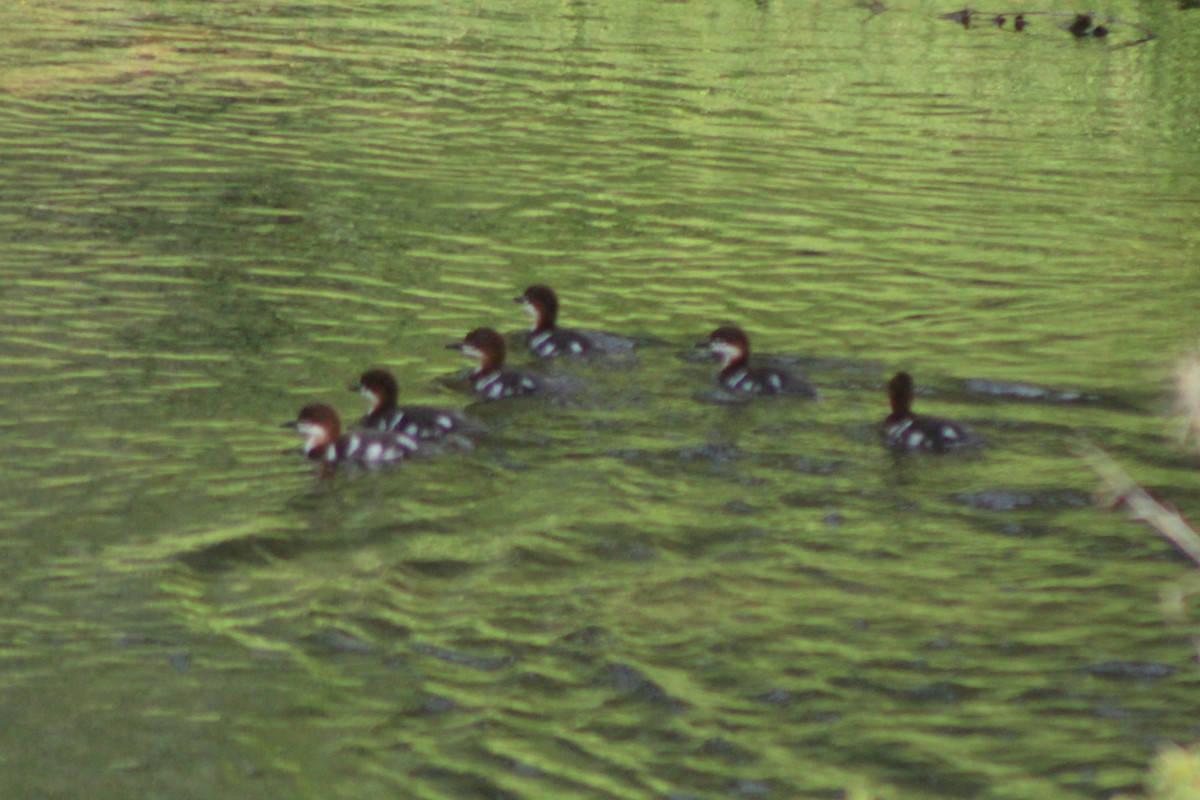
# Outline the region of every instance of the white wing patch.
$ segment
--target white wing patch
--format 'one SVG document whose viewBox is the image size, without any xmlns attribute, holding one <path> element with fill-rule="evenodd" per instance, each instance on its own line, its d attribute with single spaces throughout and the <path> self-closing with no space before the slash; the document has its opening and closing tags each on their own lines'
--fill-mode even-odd
<svg viewBox="0 0 1200 800">
<path fill-rule="evenodd" d="M 490 394 L 491 389 L 496 385 L 500 378 L 500 374 L 494 374 L 487 377 L 475 381 L 475 392 L 484 396 L 495 396 Z"/>
<path fill-rule="evenodd" d="M 551 341 L 553 331 L 543 331 L 531 337 L 528 343 L 529 348 L 540 356 L 547 357 L 553 355 L 556 351 L 556 347 L 553 341 Z"/>
</svg>

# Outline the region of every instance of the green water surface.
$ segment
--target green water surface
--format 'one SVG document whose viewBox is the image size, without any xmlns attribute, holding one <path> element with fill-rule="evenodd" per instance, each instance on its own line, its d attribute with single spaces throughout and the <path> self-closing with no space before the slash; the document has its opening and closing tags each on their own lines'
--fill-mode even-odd
<svg viewBox="0 0 1200 800">
<path fill-rule="evenodd" d="M 1195 339 L 1200 285 L 1200 11 L 1117 0 L 1110 37 L 1074 39 L 1058 26 L 1082 9 L 1053 0 L 1023 33 L 938 19 L 955 5 L 724 1 L 295 3 L 9 3 L 0 9 L 0 396 L 7 414 L 0 477 L 0 798 L 830 798 L 864 782 L 904 798 L 1097 798 L 1135 789 L 1156 746 L 1200 735 L 1200 689 L 1189 625 L 1162 616 L 1157 591 L 1189 568 L 1164 541 L 1093 504 L 1094 479 L 1075 453 L 1084 440 L 1108 449 L 1157 494 L 1200 521 L 1196 459 L 1168 435 L 1169 367 Z M 532 282 L 552 283 L 563 297 L 563 322 L 653 337 L 632 363 L 551 366 L 584 386 L 566 402 L 508 402 L 475 410 L 492 430 L 475 450 L 388 470 L 318 479 L 281 423 L 307 401 L 331 402 L 350 420 L 363 409 L 345 387 L 370 365 L 392 367 L 409 402 L 469 403 L 438 380 L 464 365 L 445 345 L 479 324 L 512 331 L 526 322 L 511 298 Z M 758 352 L 791 357 L 820 387 L 818 402 L 712 403 L 712 365 L 682 355 L 723 323 L 745 325 Z M 900 368 L 916 375 L 920 408 L 967 422 L 990 443 L 971 456 L 894 458 L 876 440 L 887 377 Z M 1025 382 L 1061 393 L 1028 400 L 973 391 L 970 379 Z"/>
</svg>

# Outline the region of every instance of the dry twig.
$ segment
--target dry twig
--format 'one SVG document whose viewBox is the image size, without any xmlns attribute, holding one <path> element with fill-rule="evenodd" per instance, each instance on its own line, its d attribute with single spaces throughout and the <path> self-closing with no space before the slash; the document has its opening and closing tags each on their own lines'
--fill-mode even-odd
<svg viewBox="0 0 1200 800">
<path fill-rule="evenodd" d="M 1120 465 L 1099 448 L 1086 446 L 1081 455 L 1100 478 L 1106 493 L 1106 504 L 1115 507 L 1123 505 L 1131 518 L 1149 524 L 1171 542 L 1200 567 L 1200 537 L 1178 512 L 1160 502 L 1133 481 Z"/>
</svg>

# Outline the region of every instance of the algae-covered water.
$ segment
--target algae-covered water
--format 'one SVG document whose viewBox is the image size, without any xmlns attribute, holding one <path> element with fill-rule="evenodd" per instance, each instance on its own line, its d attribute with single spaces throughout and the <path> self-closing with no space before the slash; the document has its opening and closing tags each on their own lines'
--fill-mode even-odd
<svg viewBox="0 0 1200 800">
<path fill-rule="evenodd" d="M 9 4 L 0 10 L 0 314 L 5 443 L 0 459 L 0 796 L 28 798 L 827 798 L 864 784 L 905 798 L 1096 798 L 1136 788 L 1157 745 L 1200 735 L 1200 688 L 1188 624 L 1161 615 L 1157 591 L 1188 568 L 1167 543 L 1093 504 L 1094 478 L 1075 453 L 1084 441 L 1106 448 L 1154 492 L 1199 520 L 1197 458 L 1168 436 L 1169 367 L 1195 341 L 1200 282 L 1200 11 L 1120 1 L 1108 38 L 1075 38 L 1059 27 L 1080 9 L 1055 1 L 1023 31 L 939 19 L 955 6 L 716 2 L 167 3 Z M 565 402 L 509 402 L 473 409 L 492 431 L 474 450 L 381 471 L 318 478 L 280 424 L 313 399 L 362 413 L 348 386 L 369 365 L 394 369 L 406 401 L 468 404 L 439 380 L 464 364 L 443 346 L 480 324 L 512 331 L 527 321 L 511 298 L 534 281 L 560 290 L 564 322 L 651 338 L 633 362 L 551 366 L 582 387 Z M 712 403 L 712 365 L 689 356 L 692 344 L 726 322 L 746 326 L 758 351 L 801 365 L 821 390 L 818 402 Z M 919 408 L 969 423 L 989 444 L 967 456 L 894 458 L 876 440 L 887 377 L 902 368 L 917 376 Z"/>
</svg>

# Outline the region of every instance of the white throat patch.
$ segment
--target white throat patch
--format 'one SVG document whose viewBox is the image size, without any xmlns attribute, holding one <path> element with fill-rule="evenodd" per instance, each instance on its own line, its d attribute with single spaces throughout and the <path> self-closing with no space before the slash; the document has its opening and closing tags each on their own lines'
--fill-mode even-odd
<svg viewBox="0 0 1200 800">
<path fill-rule="evenodd" d="M 709 343 L 709 347 L 710 351 L 719 355 L 726 365 L 736 358 L 741 356 L 742 352 L 741 348 L 731 343 L 720 340 L 714 340 Z"/>
<path fill-rule="evenodd" d="M 297 424 L 296 429 L 299 433 L 306 437 L 305 449 L 310 450 L 327 444 L 329 440 L 328 434 L 324 426 L 309 422 L 301 422 Z"/>
</svg>

